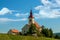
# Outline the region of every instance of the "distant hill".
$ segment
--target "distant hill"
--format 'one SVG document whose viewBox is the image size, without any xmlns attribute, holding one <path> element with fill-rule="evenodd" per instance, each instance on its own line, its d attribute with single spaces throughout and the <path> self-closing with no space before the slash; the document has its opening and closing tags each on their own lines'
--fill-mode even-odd
<svg viewBox="0 0 60 40">
<path fill-rule="evenodd" d="M 56 35 L 60 36 L 60 33 L 54 33 L 54 35 Z"/>
</svg>

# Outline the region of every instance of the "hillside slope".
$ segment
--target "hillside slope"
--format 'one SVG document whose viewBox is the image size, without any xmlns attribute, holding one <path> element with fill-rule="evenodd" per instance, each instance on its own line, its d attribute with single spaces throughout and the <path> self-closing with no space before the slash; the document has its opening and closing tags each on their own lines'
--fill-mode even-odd
<svg viewBox="0 0 60 40">
<path fill-rule="evenodd" d="M 14 35 L 16 36 L 4 34 L 0 34 L 0 40 L 56 40 L 58 39 L 50 38 L 43 37 L 39 37 L 27 36 L 22 36 L 18 35 L 20 36 L 16 35 L 18 36 Z"/>
</svg>

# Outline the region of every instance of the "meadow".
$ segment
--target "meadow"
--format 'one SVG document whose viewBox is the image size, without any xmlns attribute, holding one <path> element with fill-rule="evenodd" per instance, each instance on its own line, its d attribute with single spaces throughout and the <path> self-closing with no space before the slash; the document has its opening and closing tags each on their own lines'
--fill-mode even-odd
<svg viewBox="0 0 60 40">
<path fill-rule="evenodd" d="M 41 37 L 37 37 L 31 36 L 27 36 L 15 35 L 10 35 L 4 34 L 0 34 L 0 40 L 59 40 L 57 39 L 51 38 Z"/>
</svg>

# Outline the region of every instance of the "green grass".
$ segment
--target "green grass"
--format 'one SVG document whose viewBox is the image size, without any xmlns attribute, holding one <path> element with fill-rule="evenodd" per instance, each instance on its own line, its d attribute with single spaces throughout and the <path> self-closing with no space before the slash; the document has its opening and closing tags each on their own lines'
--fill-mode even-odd
<svg viewBox="0 0 60 40">
<path fill-rule="evenodd" d="M 53 38 L 52 38 L 40 37 L 29 36 L 25 36 L 15 35 L 10 35 L 4 34 L 0 34 L 0 40 L 58 40 Z"/>
</svg>

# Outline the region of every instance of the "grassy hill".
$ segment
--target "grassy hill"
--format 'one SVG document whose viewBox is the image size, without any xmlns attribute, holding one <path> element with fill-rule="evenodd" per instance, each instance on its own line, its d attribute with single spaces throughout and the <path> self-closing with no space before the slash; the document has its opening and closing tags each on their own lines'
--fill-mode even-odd
<svg viewBox="0 0 60 40">
<path fill-rule="evenodd" d="M 2 34 L 0 34 L 0 40 L 57 40 L 57 39 L 52 38 L 40 37 L 29 36 L 25 36 L 15 35 L 16 36 L 12 35 Z"/>
</svg>

